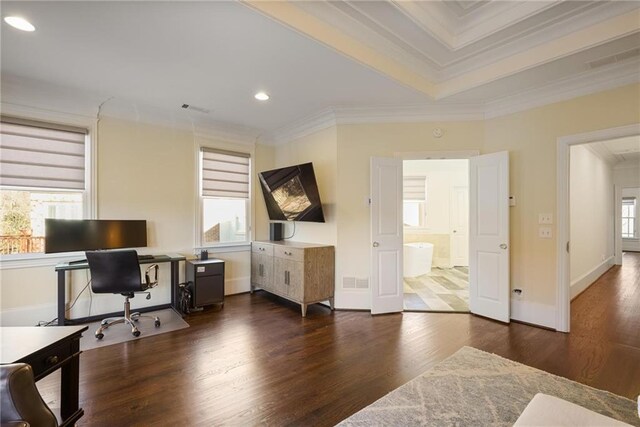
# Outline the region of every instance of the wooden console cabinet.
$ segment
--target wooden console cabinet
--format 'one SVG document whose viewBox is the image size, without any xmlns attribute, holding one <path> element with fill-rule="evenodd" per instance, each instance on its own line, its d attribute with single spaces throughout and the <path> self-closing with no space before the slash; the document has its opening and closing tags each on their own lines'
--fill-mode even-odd
<svg viewBox="0 0 640 427">
<path fill-rule="evenodd" d="M 327 245 L 285 241 L 253 241 L 252 245 L 251 258 L 251 291 L 259 288 L 297 303 L 301 304 L 302 317 L 306 316 L 307 305 L 328 300 L 333 311 L 334 307 L 335 277 L 335 247 Z"/>
</svg>

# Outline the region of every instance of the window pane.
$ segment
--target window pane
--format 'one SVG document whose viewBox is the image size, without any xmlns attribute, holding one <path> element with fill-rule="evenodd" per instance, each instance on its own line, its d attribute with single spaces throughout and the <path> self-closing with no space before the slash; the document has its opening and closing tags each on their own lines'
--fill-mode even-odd
<svg viewBox="0 0 640 427">
<path fill-rule="evenodd" d="M 403 221 L 405 226 L 420 227 L 420 203 L 413 201 L 405 201 L 403 208 Z"/>
<path fill-rule="evenodd" d="M 209 244 L 235 242 L 242 242 L 247 240 L 246 209 L 246 199 L 239 199 L 203 198 L 203 231 L 202 242 L 204 245 Z"/>
<path fill-rule="evenodd" d="M 70 219 L 83 219 L 83 194 L 79 192 L 56 192 L 0 190 L 0 254 L 39 253 L 44 252 L 44 218 Z"/>
</svg>

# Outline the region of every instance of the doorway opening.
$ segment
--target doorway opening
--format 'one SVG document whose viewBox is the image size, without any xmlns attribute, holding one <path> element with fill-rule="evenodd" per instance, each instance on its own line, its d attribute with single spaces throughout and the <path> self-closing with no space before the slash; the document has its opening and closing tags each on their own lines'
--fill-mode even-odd
<svg viewBox="0 0 640 427">
<path fill-rule="evenodd" d="M 404 293 L 403 308 L 407 311 L 450 312 L 469 312 L 469 159 L 419 159 L 421 160 L 403 160 L 403 287 Z"/>
<path fill-rule="evenodd" d="M 593 282 L 613 264 L 621 265 L 623 261 L 624 239 L 630 244 L 637 232 L 629 226 L 635 225 L 636 209 L 630 206 L 624 210 L 623 189 L 640 187 L 638 170 L 640 155 L 640 124 L 625 126 L 558 138 L 557 165 L 557 183 L 558 233 L 557 246 L 558 272 L 556 330 L 566 332 L 570 330 L 570 301 Z M 585 236 L 590 240 L 588 245 L 583 242 Z M 599 239 L 594 233 L 600 233 Z M 600 179 L 593 179 L 600 174 Z M 582 191 L 582 198 L 577 199 Z"/>
</svg>

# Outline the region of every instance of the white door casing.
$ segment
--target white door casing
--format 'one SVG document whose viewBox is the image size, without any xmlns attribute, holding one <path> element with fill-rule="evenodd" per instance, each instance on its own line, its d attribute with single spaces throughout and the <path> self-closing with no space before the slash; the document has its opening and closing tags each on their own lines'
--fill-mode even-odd
<svg viewBox="0 0 640 427">
<path fill-rule="evenodd" d="M 470 158 L 470 186 L 469 190 L 470 216 L 470 249 L 469 266 L 470 288 L 469 304 L 471 313 L 508 323 L 510 319 L 509 247 L 509 153 L 505 151 Z"/>
<path fill-rule="evenodd" d="M 371 314 L 377 314 L 399 312 L 403 311 L 403 279 L 402 275 L 403 255 L 403 235 L 402 218 L 403 186 L 402 160 L 394 158 L 381 158 L 371 157 L 371 196 L 370 214 L 371 220 Z"/>
<path fill-rule="evenodd" d="M 468 233 L 469 211 L 469 192 L 468 187 L 454 186 L 451 192 L 451 201 L 450 222 L 451 226 L 450 233 L 451 259 L 452 266 L 469 266 L 469 237 Z"/>
</svg>

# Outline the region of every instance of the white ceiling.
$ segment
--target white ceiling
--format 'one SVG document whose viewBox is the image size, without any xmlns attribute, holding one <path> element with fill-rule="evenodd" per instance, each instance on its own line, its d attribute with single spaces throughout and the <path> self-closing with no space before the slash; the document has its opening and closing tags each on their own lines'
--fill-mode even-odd
<svg viewBox="0 0 640 427">
<path fill-rule="evenodd" d="M 591 145 L 595 152 L 608 161 L 613 164 L 617 164 L 625 162 L 640 162 L 640 135 L 621 138 L 593 143 Z"/>
<path fill-rule="evenodd" d="M 196 126 L 221 125 L 256 136 L 277 134 L 281 129 L 324 111 L 365 111 L 416 108 L 442 108 L 490 105 L 561 85 L 568 88 L 575 79 L 585 88 L 590 79 L 621 84 L 637 78 L 640 71 L 640 2 L 630 1 L 387 1 L 227 2 L 2 2 L 2 16 L 22 15 L 38 28 L 34 33 L 22 33 L 1 23 L 2 102 L 40 105 L 45 108 L 96 112 L 100 103 L 104 114 L 176 124 L 192 123 Z M 257 90 L 266 90 L 273 98 L 262 104 L 252 98 Z M 180 109 L 183 102 L 210 111 L 202 113 Z"/>
</svg>

